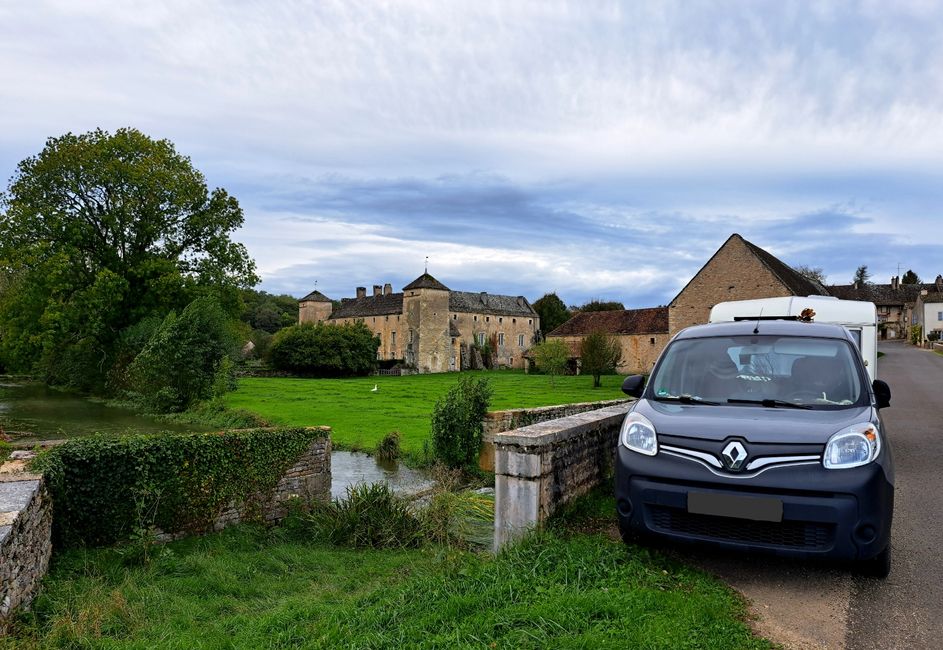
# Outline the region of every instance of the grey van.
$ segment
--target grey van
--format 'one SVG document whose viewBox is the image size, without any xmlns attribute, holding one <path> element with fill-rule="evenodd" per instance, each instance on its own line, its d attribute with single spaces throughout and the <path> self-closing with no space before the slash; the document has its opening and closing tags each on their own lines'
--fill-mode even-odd
<svg viewBox="0 0 943 650">
<path fill-rule="evenodd" d="M 647 383 L 640 374 L 625 378 L 622 391 L 639 398 L 624 419 L 618 444 L 615 487 L 618 518 L 624 539 L 639 533 L 690 542 L 794 556 L 851 559 L 869 574 L 885 577 L 890 569 L 890 537 L 893 513 L 894 475 L 892 453 L 879 410 L 890 405 L 890 389 L 882 380 L 870 382 L 854 340 L 843 326 L 780 320 L 760 320 L 695 326 L 678 333 L 661 354 Z"/>
</svg>

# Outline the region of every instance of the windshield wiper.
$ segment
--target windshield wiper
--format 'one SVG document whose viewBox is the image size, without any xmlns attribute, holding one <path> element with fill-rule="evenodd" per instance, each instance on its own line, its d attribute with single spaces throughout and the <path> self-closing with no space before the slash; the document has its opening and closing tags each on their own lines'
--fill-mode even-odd
<svg viewBox="0 0 943 650">
<path fill-rule="evenodd" d="M 763 399 L 759 400 L 747 399 L 728 399 L 726 403 L 741 404 L 760 404 L 765 407 L 784 407 L 802 409 L 809 409 L 813 408 L 812 405 L 790 402 L 784 400 L 774 399 Z"/>
<path fill-rule="evenodd" d="M 684 394 L 679 396 L 667 395 L 657 396 L 653 398 L 656 401 L 675 401 L 686 404 L 720 405 L 720 402 L 705 400 L 697 396 Z"/>
</svg>

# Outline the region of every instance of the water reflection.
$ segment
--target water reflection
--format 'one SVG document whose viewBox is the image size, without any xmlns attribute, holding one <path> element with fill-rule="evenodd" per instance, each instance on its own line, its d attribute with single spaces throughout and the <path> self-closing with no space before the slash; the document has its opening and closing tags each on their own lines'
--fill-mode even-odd
<svg viewBox="0 0 943 650">
<path fill-rule="evenodd" d="M 395 461 L 379 460 L 365 453 L 342 451 L 333 451 L 331 459 L 332 481 L 331 494 L 333 498 L 345 496 L 347 487 L 359 483 L 369 483 L 386 482 L 395 493 L 410 494 L 430 488 L 433 483 L 420 472 Z"/>
</svg>

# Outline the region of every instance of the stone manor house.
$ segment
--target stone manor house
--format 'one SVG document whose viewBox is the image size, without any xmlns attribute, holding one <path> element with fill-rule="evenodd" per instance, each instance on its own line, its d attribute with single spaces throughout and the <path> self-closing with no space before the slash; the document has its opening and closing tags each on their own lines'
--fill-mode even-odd
<svg viewBox="0 0 943 650">
<path fill-rule="evenodd" d="M 483 346 L 486 342 L 493 347 L 493 358 L 496 365 L 518 368 L 524 368 L 524 354 L 531 346 L 539 329 L 539 317 L 524 296 L 511 296 L 451 290 L 426 272 L 403 288 L 402 292 L 394 293 L 390 284 L 374 285 L 372 295 L 367 295 L 366 287 L 356 287 L 356 298 L 343 298 L 335 311 L 332 300 L 317 290 L 299 300 L 299 322 L 339 324 L 362 322 L 380 338 L 379 360 L 399 360 L 423 373 L 434 373 L 469 369 L 472 365 L 473 345 Z"/>
</svg>

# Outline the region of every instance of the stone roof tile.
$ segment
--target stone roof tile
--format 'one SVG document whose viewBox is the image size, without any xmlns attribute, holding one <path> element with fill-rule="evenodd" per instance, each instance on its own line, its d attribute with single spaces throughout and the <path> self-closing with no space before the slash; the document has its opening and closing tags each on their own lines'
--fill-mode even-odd
<svg viewBox="0 0 943 650">
<path fill-rule="evenodd" d="M 640 309 L 588 312 L 578 313 L 547 335 L 552 337 L 575 336 L 585 336 L 597 331 L 615 335 L 624 335 L 654 333 L 666 333 L 668 329 L 668 307 L 657 307 Z"/>
</svg>

